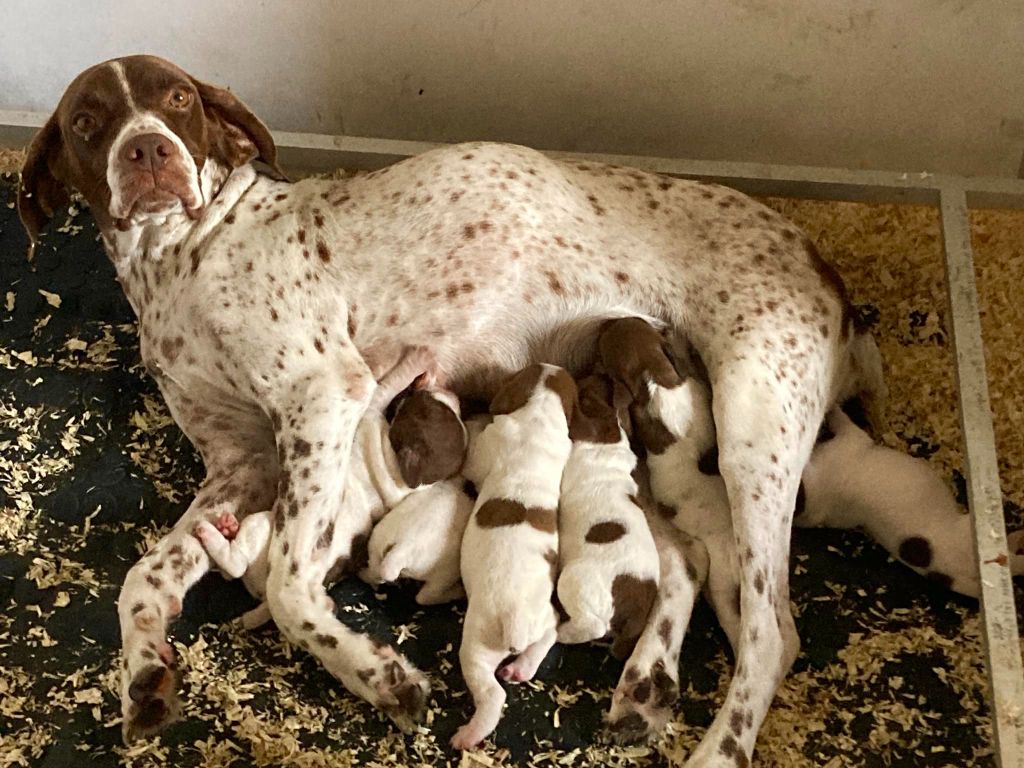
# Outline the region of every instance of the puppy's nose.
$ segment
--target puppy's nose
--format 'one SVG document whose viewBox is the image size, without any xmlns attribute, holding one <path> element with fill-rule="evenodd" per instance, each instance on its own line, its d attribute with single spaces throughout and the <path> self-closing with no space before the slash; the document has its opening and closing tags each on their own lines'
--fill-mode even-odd
<svg viewBox="0 0 1024 768">
<path fill-rule="evenodd" d="M 166 136 L 158 133 L 145 133 L 133 137 L 126 141 L 121 151 L 121 159 L 130 164 L 141 168 L 156 170 L 162 169 L 174 152 L 174 146 Z"/>
</svg>

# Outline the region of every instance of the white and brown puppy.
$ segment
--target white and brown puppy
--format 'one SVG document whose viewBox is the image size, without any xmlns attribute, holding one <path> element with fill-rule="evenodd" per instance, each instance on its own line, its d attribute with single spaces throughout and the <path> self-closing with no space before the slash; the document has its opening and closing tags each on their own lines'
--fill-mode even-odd
<svg viewBox="0 0 1024 768">
<path fill-rule="evenodd" d="M 727 492 L 716 467 L 708 474 L 707 457 L 714 455 L 716 436 L 709 389 L 695 376 L 684 377 L 677 369 L 662 335 L 648 323 L 638 317 L 607 322 L 598 341 L 603 366 L 630 390 L 634 397 L 634 416 L 639 439 L 645 449 L 652 494 L 666 518 L 671 519 L 679 529 L 702 542 L 707 550 L 709 562 L 705 592 L 734 650 L 738 647 L 740 625 L 739 602 L 739 566 Z M 783 627 L 787 648 L 795 658 L 798 642 L 794 631 L 788 635 Z"/>
<path fill-rule="evenodd" d="M 629 424 L 628 404 L 630 398 L 621 385 L 605 375 L 595 374 L 578 382 L 579 409 L 574 413 L 570 433 L 572 449 L 563 474 L 559 507 L 559 557 L 561 570 L 556 591 L 561 605 L 568 617 L 557 629 L 560 643 L 582 643 L 612 635 L 612 653 L 622 660 L 630 654 L 644 628 L 657 591 L 659 576 L 658 554 L 652 534 L 637 499 L 638 486 L 632 475 L 637 461 L 622 423 Z"/>
<path fill-rule="evenodd" d="M 466 435 L 456 411 L 458 400 L 446 393 L 416 390 L 401 401 L 389 426 L 383 413 L 390 402 L 417 379 L 432 370 L 433 355 L 423 347 L 407 351 L 401 361 L 382 378 L 359 425 L 341 513 L 319 533 L 317 549 L 327 549 L 333 565 L 329 580 L 358 569 L 365 565 L 367 541 L 372 522 L 379 519 L 389 509 L 424 487 L 457 473 L 465 456 Z M 268 569 L 268 548 L 273 525 L 270 511 L 250 514 L 240 522 L 232 513 L 224 513 L 212 522 L 201 521 L 193 532 L 226 577 L 242 579 L 253 596 L 264 599 Z M 265 603 L 240 617 L 244 627 L 258 626 L 271 618 Z"/>
<path fill-rule="evenodd" d="M 558 558 L 557 511 L 562 475 L 572 445 L 567 431 L 576 400 L 576 385 L 565 369 L 536 363 L 518 372 L 498 391 L 490 407 L 494 419 L 471 445 L 464 474 L 480 491 L 462 543 L 462 577 L 469 601 L 464 624 L 460 658 L 463 675 L 475 705 L 474 717 L 453 736 L 452 745 L 460 750 L 475 747 L 496 728 L 506 696 L 494 673 L 513 683 L 530 679 L 556 639 L 557 614 L 551 601 Z M 497 670 L 508 655 L 517 656 L 511 663 Z"/>
<path fill-rule="evenodd" d="M 861 528 L 895 557 L 930 580 L 952 590 L 976 598 L 981 592 L 971 528 L 971 519 L 927 461 L 874 443 L 840 408 L 830 410 L 808 465 L 804 470 L 794 524 L 802 527 Z M 1024 530 L 1010 532 L 1007 564 L 1013 575 L 1024 575 Z"/>
</svg>

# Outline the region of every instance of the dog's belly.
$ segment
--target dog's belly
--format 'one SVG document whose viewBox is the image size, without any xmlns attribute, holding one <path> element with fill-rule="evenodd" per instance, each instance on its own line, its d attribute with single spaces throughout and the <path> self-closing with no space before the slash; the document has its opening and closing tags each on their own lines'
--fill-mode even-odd
<svg viewBox="0 0 1024 768">
<path fill-rule="evenodd" d="M 827 293 L 797 229 L 760 204 L 730 189 L 595 164 L 565 164 L 519 146 L 480 144 L 434 150 L 373 174 L 340 182 L 311 181 L 310 200 L 341 200 L 331 235 L 346 258 L 330 264 L 350 310 L 354 307 L 354 340 L 360 349 L 425 343 L 434 349 L 452 384 L 464 395 L 488 394 L 503 376 L 536 359 L 578 369 L 591 358 L 595 328 L 602 318 L 641 313 L 659 319 L 688 337 L 699 351 L 728 330 L 744 312 L 752 313 L 763 298 Z"/>
</svg>

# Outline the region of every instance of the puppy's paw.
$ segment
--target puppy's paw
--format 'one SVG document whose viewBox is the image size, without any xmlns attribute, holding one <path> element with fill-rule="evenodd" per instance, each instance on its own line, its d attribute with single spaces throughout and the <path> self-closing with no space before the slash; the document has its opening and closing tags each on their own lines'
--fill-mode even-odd
<svg viewBox="0 0 1024 768">
<path fill-rule="evenodd" d="M 458 750 L 472 750 L 479 746 L 487 736 L 487 732 L 472 720 L 470 722 L 460 727 L 451 739 L 451 746 Z"/>
<path fill-rule="evenodd" d="M 240 525 L 236 516 L 230 512 L 223 512 L 213 521 L 213 525 L 220 534 L 227 540 L 233 540 L 237 535 Z"/>
<path fill-rule="evenodd" d="M 179 676 L 174 667 L 158 664 L 150 664 L 135 674 L 128 686 L 127 699 L 123 704 L 124 718 L 122 725 L 122 735 L 125 743 L 130 744 L 136 740 L 155 734 L 177 719 L 180 711 L 180 705 L 177 695 Z"/>
</svg>

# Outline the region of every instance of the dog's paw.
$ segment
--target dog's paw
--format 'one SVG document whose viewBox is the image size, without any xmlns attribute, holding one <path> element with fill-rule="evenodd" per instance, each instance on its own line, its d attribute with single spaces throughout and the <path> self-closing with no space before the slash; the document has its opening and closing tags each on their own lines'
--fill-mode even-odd
<svg viewBox="0 0 1024 768">
<path fill-rule="evenodd" d="M 380 678 L 375 684 L 376 704 L 396 725 L 399 729 L 406 733 L 412 732 L 423 718 L 430 690 L 429 680 L 424 675 L 399 657 L 385 663 Z"/>
<path fill-rule="evenodd" d="M 627 668 L 613 695 L 611 708 L 605 719 L 608 736 L 615 742 L 623 744 L 649 741 L 661 735 L 672 716 L 672 708 L 679 695 L 678 683 L 667 673 L 664 663 L 659 659 L 652 667 L 649 674 L 643 675 L 634 667 Z"/>
<path fill-rule="evenodd" d="M 123 741 L 127 744 L 156 733 L 177 719 L 180 711 L 180 705 L 177 695 L 177 690 L 179 679 L 177 671 L 173 667 L 157 664 L 152 664 L 143 668 L 132 678 L 127 691 L 128 699 L 124 705 L 124 718 L 122 726 Z"/>
</svg>

